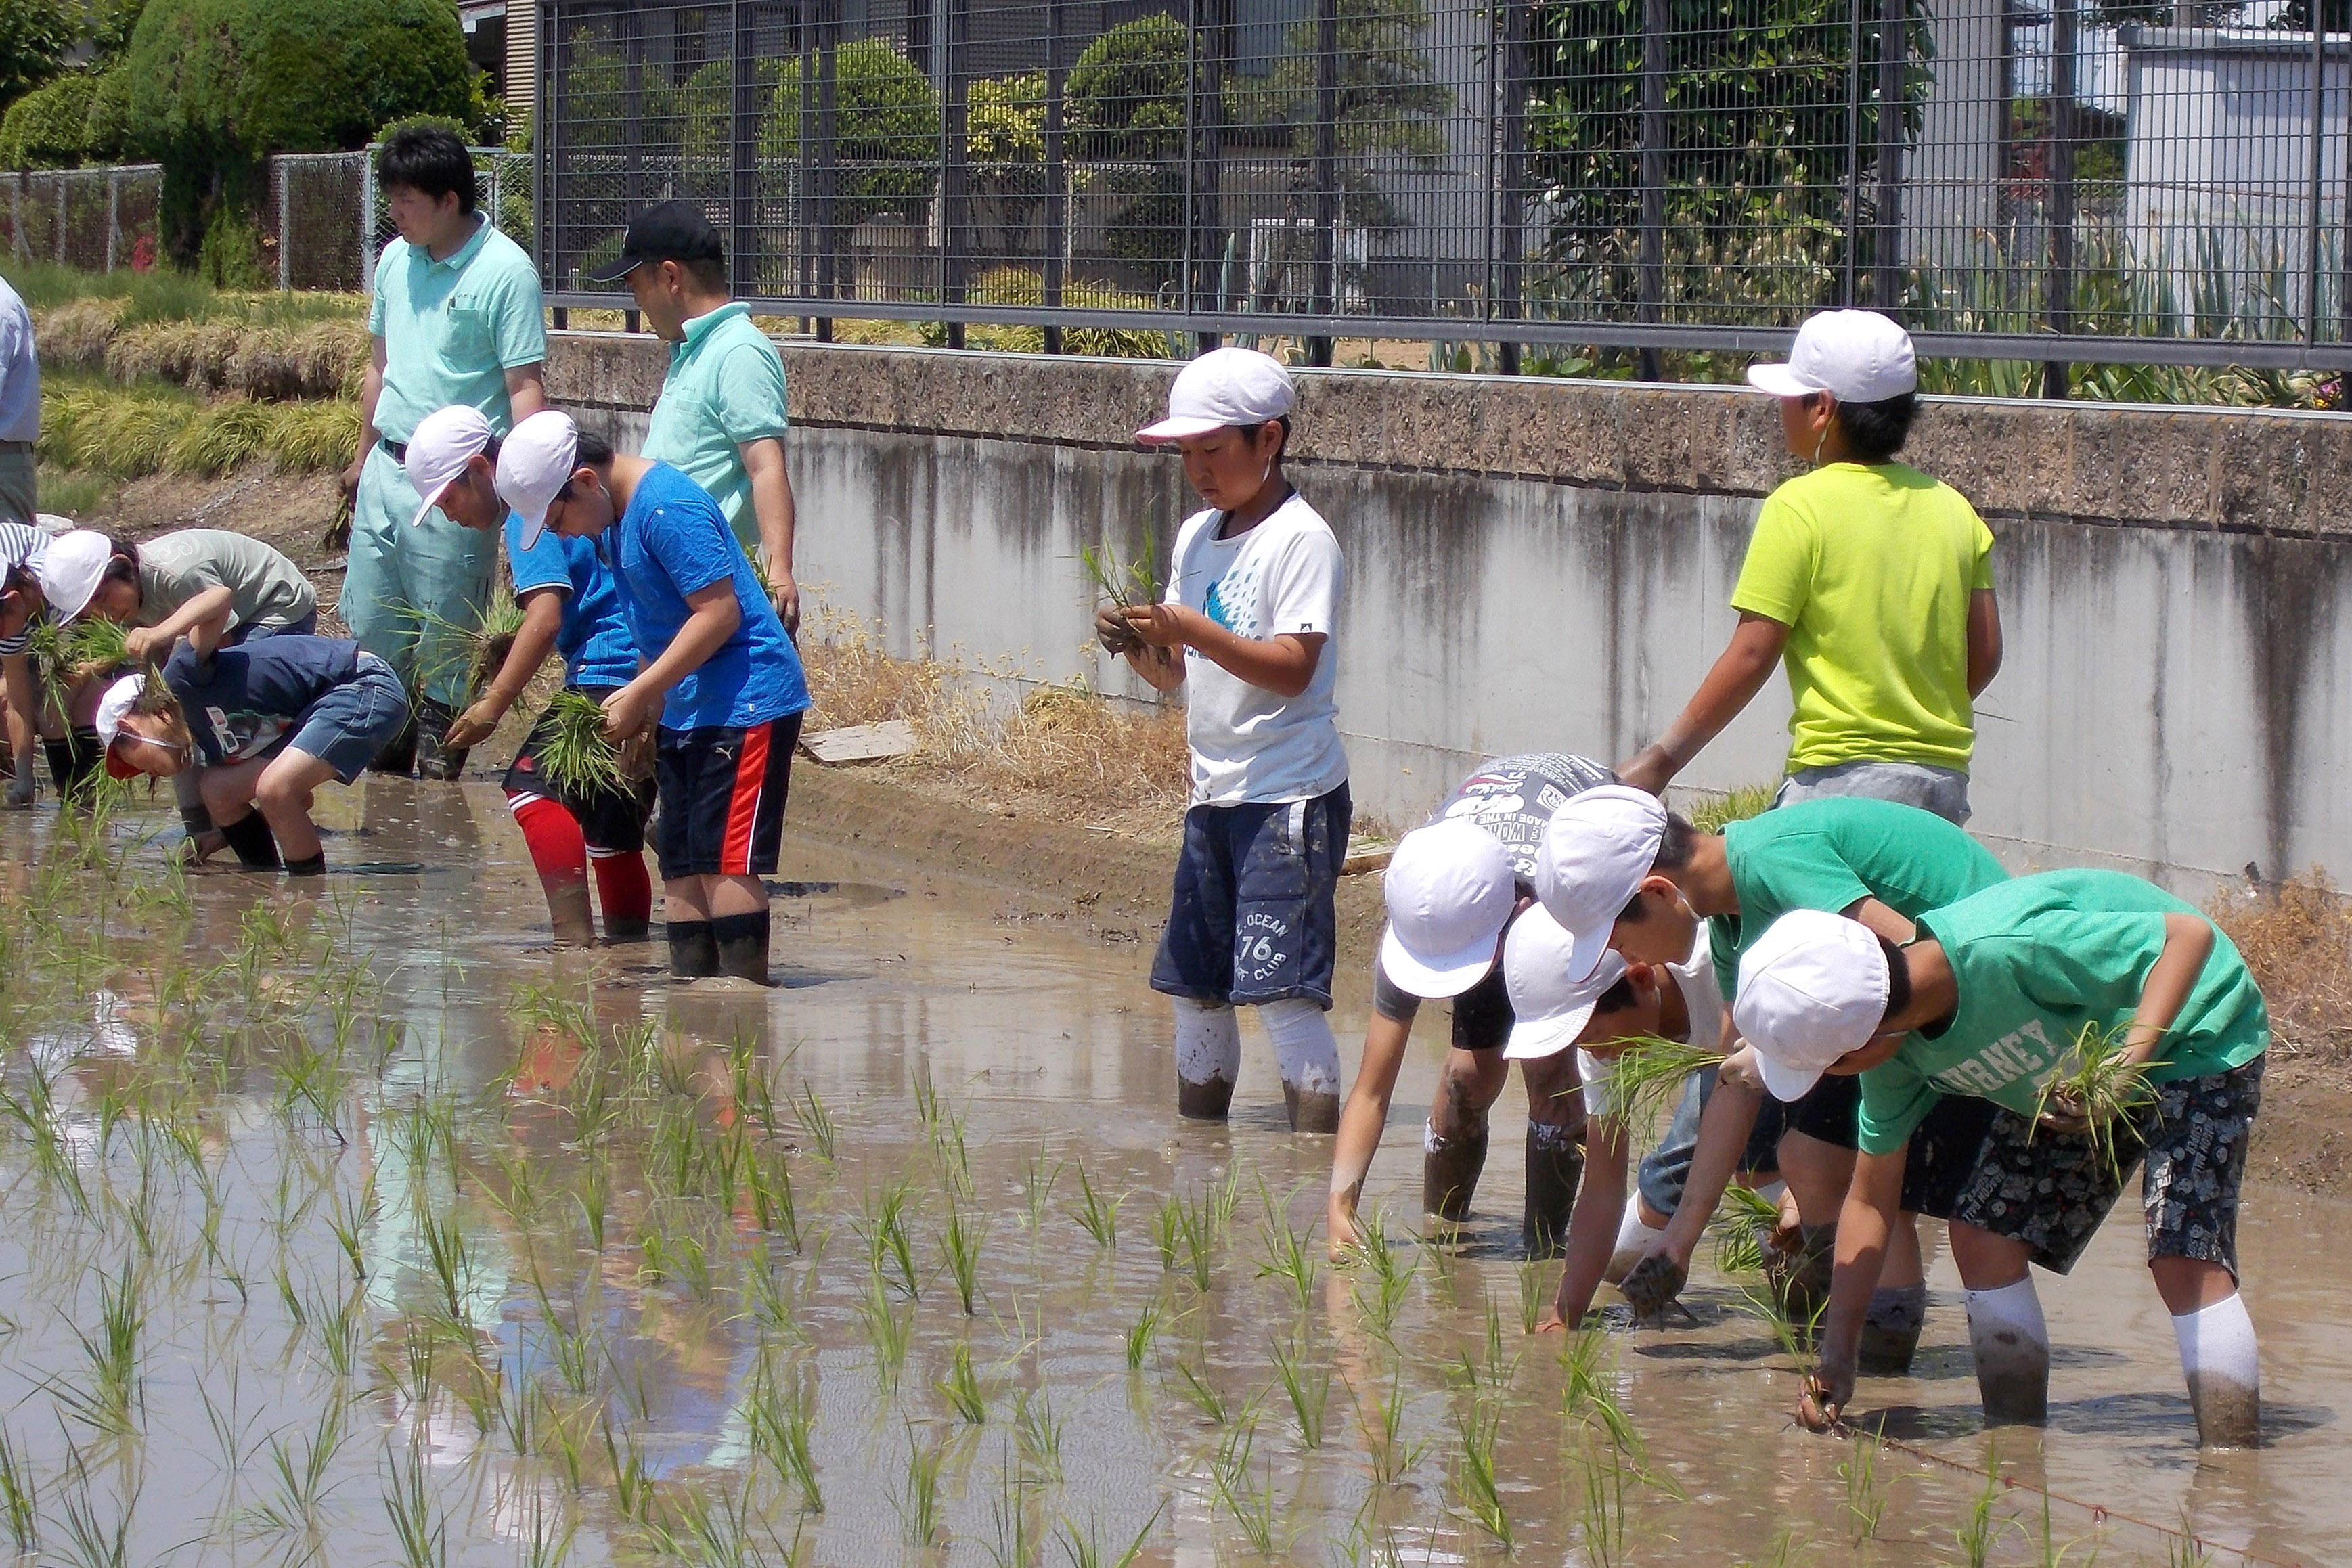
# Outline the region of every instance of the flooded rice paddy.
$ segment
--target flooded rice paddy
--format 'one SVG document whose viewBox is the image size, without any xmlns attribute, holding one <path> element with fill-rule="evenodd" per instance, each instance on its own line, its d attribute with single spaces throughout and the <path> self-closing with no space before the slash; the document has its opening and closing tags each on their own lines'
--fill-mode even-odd
<svg viewBox="0 0 2352 1568">
<path fill-rule="evenodd" d="M 314 897 L 236 873 L 168 873 L 144 800 L 78 834 L 46 814 L 1 821 L 0 1551 L 64 1563 L 1969 1563 L 2336 1562 L 2352 1532 L 2342 1412 L 2352 1401 L 2344 1206 L 2257 1189 L 2242 1231 L 2250 1297 L 2263 1339 L 2269 1441 L 2259 1452 L 2199 1457 L 2169 1330 L 2123 1215 L 2073 1279 L 2042 1281 L 2058 1360 L 2047 1432 L 1980 1430 L 1954 1276 L 1944 1262 L 1916 1378 L 1864 1384 L 1857 1409 L 1887 1414 L 1885 1444 L 1809 1437 L 1788 1420 L 1796 1365 L 1745 1300 L 1753 1279 L 1702 1270 L 1685 1320 L 1559 1340 L 1522 1332 L 1554 1279 L 1517 1256 L 1517 1090 L 1505 1103 L 1475 1225 L 1442 1244 L 1417 1237 L 1418 1128 L 1435 1048 L 1412 1067 L 1367 1202 L 1387 1206 L 1387 1243 L 1345 1270 L 1322 1261 L 1328 1142 L 1287 1135 L 1271 1063 L 1254 1039 L 1231 1125 L 1180 1124 L 1142 953 L 1001 913 L 996 894 L 882 874 L 824 847 L 793 843 L 778 890 L 777 989 L 667 983 L 655 947 L 551 952 L 539 891 L 495 789 L 374 781 L 324 803 L 333 873 Z M 2211 1555 L 2152 1528 L 2188 1524 Z"/>
</svg>

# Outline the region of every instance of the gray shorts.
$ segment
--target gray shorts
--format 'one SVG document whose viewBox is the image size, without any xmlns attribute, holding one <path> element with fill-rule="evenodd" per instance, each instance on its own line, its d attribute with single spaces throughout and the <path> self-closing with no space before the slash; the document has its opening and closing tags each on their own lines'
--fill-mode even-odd
<svg viewBox="0 0 2352 1568">
<path fill-rule="evenodd" d="M 37 515 L 37 461 L 32 452 L 0 452 L 0 519 L 34 526 Z"/>
<path fill-rule="evenodd" d="M 1856 797 L 1881 800 L 1920 808 L 1964 828 L 1970 815 L 1968 795 L 1969 776 L 1966 772 L 1919 763 L 1859 760 L 1827 767 L 1800 769 L 1783 779 L 1772 804 L 1777 807 L 1821 798 Z"/>
<path fill-rule="evenodd" d="M 363 651 L 358 655 L 356 678 L 324 694 L 305 711 L 288 746 L 331 765 L 341 783 L 349 785 L 403 729 L 410 714 L 407 696 L 402 683 L 386 662 Z"/>
</svg>

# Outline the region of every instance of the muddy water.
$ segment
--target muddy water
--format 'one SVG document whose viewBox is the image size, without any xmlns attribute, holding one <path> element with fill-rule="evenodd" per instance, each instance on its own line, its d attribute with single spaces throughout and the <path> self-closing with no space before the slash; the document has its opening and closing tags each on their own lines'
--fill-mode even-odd
<svg viewBox="0 0 2352 1568">
<path fill-rule="evenodd" d="M 538 890 L 496 791 L 373 783 L 324 802 L 334 873 L 315 901 L 232 873 L 169 883 L 127 837 L 161 821 L 132 813 L 114 825 L 113 866 L 41 874 L 71 852 L 44 818 L 0 821 L 13 907 L 1 993 L 12 1114 L 0 1135 L 1 1516 L 12 1479 L 30 1495 L 25 1537 L 61 1562 L 2074 1562 L 2191 1561 L 2133 1521 L 2194 1526 L 2217 1554 L 2327 1563 L 2352 1535 L 2340 1411 L 2352 1404 L 2343 1206 L 2255 1191 L 2241 1235 L 2270 1403 L 2265 1448 L 2200 1460 L 2168 1328 L 2126 1215 L 2071 1279 L 2042 1281 L 2058 1361 L 2047 1433 L 1981 1431 L 1953 1275 L 1942 1261 L 1918 1377 L 1864 1385 L 1857 1409 L 1887 1414 L 1883 1449 L 1807 1436 L 1785 1419 L 1796 1376 L 1734 1279 L 1704 1272 L 1670 1329 L 1612 1328 L 1584 1349 L 1630 1428 L 1570 1393 L 1560 1342 L 1521 1333 L 1526 1294 L 1552 1283 L 1517 1260 L 1517 1090 L 1504 1103 L 1475 1223 L 1444 1248 L 1414 1241 L 1418 1127 L 1435 1055 L 1412 1067 L 1368 1198 L 1396 1217 L 1388 1279 L 1370 1267 L 1284 1278 L 1285 1239 L 1319 1219 L 1328 1145 L 1286 1134 L 1268 1050 L 1252 1038 L 1230 1126 L 1178 1124 L 1142 953 L 797 842 L 777 883 L 777 989 L 667 984 L 655 948 L 551 952 Z M 971 1315 L 946 1260 L 950 1222 L 978 1232 Z M 1078 1219 L 1087 1189 L 1119 1206 L 1111 1246 Z M 977 1422 L 950 1396 L 964 1348 Z M 1299 1368 L 1306 1419 L 1283 1385 L 1280 1360 Z"/>
</svg>

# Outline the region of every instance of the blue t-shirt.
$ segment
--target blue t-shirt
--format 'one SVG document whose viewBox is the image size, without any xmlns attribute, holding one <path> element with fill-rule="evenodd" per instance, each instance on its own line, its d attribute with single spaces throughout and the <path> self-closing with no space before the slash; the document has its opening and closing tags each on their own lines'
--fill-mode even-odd
<svg viewBox="0 0 2352 1568">
<path fill-rule="evenodd" d="M 668 692 L 659 726 L 667 730 L 755 726 L 806 710 L 811 702 L 796 652 L 717 503 L 686 474 L 666 464 L 656 464 L 639 480 L 626 511 L 602 540 L 613 563 L 625 614 L 638 652 L 650 664 L 668 647 L 691 614 L 687 597 L 731 578 L 740 614 L 739 624 L 725 644 Z"/>
<path fill-rule="evenodd" d="M 163 678 L 183 707 L 194 746 L 206 764 L 215 766 L 272 755 L 298 730 L 303 715 L 320 697 L 356 678 L 359 646 L 355 641 L 296 635 L 281 635 L 216 650 L 210 659 L 200 663 L 184 640 L 163 666 Z"/>
<path fill-rule="evenodd" d="M 509 511 L 503 529 L 514 591 L 519 601 L 535 591 L 553 589 L 564 592 L 565 601 L 555 646 L 565 661 L 567 686 L 608 689 L 626 685 L 640 671 L 637 653 L 611 571 L 606 568 L 594 540 L 543 531 L 538 542 L 527 550 L 519 548 L 523 526 L 519 516 Z"/>
</svg>

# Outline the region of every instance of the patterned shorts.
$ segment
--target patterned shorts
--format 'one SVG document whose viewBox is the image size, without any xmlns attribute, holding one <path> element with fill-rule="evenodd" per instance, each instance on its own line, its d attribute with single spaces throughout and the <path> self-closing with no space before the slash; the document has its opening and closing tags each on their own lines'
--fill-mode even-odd
<svg viewBox="0 0 2352 1568">
<path fill-rule="evenodd" d="M 2157 1084 L 2157 1099 L 2131 1130 L 2117 1128 L 2112 1160 L 2085 1135 L 2054 1134 L 2006 1109 L 1994 1115 L 1974 1172 L 1951 1209 L 1950 1218 L 2031 1246 L 2033 1262 L 2058 1274 L 2068 1273 L 2120 1195 L 2124 1179 L 2143 1158 L 2142 1186 L 2148 1257 L 2185 1257 L 2221 1264 L 2235 1275 L 2237 1216 L 2252 1125 L 2258 1110 L 2265 1057 L 2259 1056 L 2233 1070 Z"/>
</svg>

